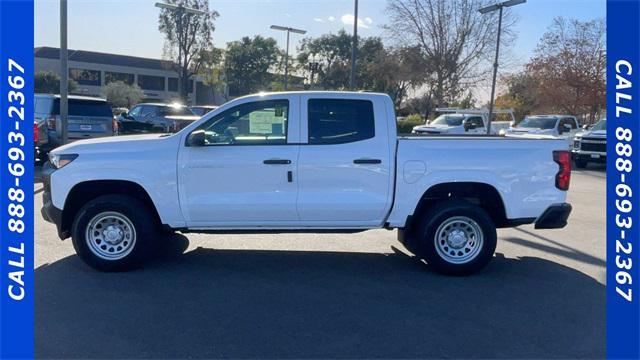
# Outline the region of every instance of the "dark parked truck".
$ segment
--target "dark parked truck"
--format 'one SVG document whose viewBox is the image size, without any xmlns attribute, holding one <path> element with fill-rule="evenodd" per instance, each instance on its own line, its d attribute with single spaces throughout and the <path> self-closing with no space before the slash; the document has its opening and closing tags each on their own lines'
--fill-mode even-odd
<svg viewBox="0 0 640 360">
<path fill-rule="evenodd" d="M 61 238 L 71 237 L 78 255 L 90 265 L 102 270 L 123 270 L 140 265 L 158 242 L 160 231 L 205 232 L 242 231 L 355 232 L 378 228 L 399 229 L 400 238 L 407 248 L 437 271 L 463 276 L 478 271 L 492 259 L 497 239 L 496 228 L 530 224 L 543 229 L 564 227 L 572 207 L 565 202 L 570 179 L 571 159 L 564 140 L 517 139 L 494 136 L 398 137 L 393 101 L 385 94 L 342 92 L 284 92 L 246 96 L 227 103 L 173 135 L 134 135 L 78 142 L 55 150 L 44 170 L 43 216 L 56 224 Z"/>
</svg>

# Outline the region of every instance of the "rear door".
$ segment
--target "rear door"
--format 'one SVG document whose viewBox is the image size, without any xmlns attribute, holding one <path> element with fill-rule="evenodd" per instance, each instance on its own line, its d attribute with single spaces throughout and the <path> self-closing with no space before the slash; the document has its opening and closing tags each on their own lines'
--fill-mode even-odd
<svg viewBox="0 0 640 360">
<path fill-rule="evenodd" d="M 388 119 L 383 101 L 372 101 L 371 98 L 355 96 L 351 99 L 346 99 L 330 94 L 321 95 L 310 94 L 301 96 L 301 108 L 302 114 L 300 155 L 298 161 L 299 191 L 297 205 L 299 217 L 307 226 L 375 226 L 380 225 L 390 205 L 392 162 L 389 140 Z"/>
</svg>

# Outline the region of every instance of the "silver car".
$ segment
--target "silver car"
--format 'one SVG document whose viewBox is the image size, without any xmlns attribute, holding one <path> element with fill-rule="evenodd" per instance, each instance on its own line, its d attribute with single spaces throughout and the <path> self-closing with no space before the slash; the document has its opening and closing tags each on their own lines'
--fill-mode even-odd
<svg viewBox="0 0 640 360">
<path fill-rule="evenodd" d="M 114 120 L 110 106 L 105 99 L 90 97 L 69 95 L 68 100 L 68 122 L 67 129 L 69 141 L 91 138 L 110 136 L 114 135 Z M 35 118 L 34 131 L 37 125 L 38 133 L 38 141 L 35 145 L 37 153 L 43 155 L 54 148 L 62 144 L 62 126 L 60 116 L 60 96 L 51 94 L 35 94 Z"/>
</svg>

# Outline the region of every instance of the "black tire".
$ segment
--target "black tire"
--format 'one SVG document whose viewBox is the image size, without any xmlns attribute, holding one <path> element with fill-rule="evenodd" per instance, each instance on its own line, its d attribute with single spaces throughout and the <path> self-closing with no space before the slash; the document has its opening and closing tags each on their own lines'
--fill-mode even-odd
<svg viewBox="0 0 640 360">
<path fill-rule="evenodd" d="M 479 271 L 489 263 L 495 251 L 497 238 L 496 227 L 488 213 L 480 207 L 463 200 L 448 200 L 435 205 L 422 213 L 416 220 L 416 225 L 406 247 L 418 257 L 425 260 L 429 266 L 439 273 L 448 275 L 463 276 L 471 275 Z M 458 263 L 451 262 L 439 254 L 436 243 L 436 233 L 442 225 L 449 221 L 465 223 L 467 219 L 471 220 L 470 225 L 482 234 L 482 241 L 468 241 L 469 244 L 482 243 L 475 247 L 466 254 L 467 244 L 459 250 L 451 249 L 454 253 L 471 257 L 464 262 Z M 446 246 L 445 242 L 439 250 L 444 253 Z M 441 231 L 446 231 L 446 225 Z"/>
<path fill-rule="evenodd" d="M 144 203 L 132 197 L 121 195 L 104 195 L 90 201 L 79 210 L 72 225 L 72 241 L 76 252 L 85 263 L 98 270 L 110 272 L 131 270 L 140 267 L 152 255 L 157 241 L 161 236 L 160 227 L 152 212 Z M 105 258 L 98 255 L 99 250 L 95 247 L 102 247 L 104 252 L 118 246 L 99 239 L 88 238 L 88 227 L 91 222 L 111 214 L 116 220 L 118 216 L 132 226 L 134 232 L 127 232 L 136 236 L 131 236 L 132 241 L 128 243 L 123 235 L 121 243 L 126 250 L 122 252 L 123 257 L 113 258 Z M 124 223 L 117 221 L 112 224 L 117 226 L 117 222 L 129 229 Z M 103 231 L 100 237 L 107 239 Z"/>
<path fill-rule="evenodd" d="M 574 161 L 577 168 L 582 169 L 583 169 L 587 168 L 588 164 L 588 161 L 585 160 L 575 159 L 575 161 Z"/>
</svg>

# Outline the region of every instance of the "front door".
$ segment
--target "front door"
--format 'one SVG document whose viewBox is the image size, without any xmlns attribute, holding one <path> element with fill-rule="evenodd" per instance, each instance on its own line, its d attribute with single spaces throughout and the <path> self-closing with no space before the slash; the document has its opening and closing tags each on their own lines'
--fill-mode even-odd
<svg viewBox="0 0 640 360">
<path fill-rule="evenodd" d="M 179 155 L 179 190 L 182 209 L 189 227 L 245 228 L 262 226 L 275 227 L 298 220 L 296 209 L 297 186 L 293 179 L 298 157 L 299 146 L 291 143 L 297 140 L 296 132 L 290 124 L 298 121 L 296 97 L 292 96 L 246 102 L 230 108 L 212 117 L 196 129 L 205 131 L 205 146 L 187 146 L 182 143 Z"/>
<path fill-rule="evenodd" d="M 300 218 L 305 224 L 321 226 L 368 226 L 379 225 L 390 207 L 392 158 L 386 117 L 373 114 L 386 114 L 384 106 L 380 103 L 375 104 L 367 99 L 336 99 L 314 95 L 306 95 L 301 98 L 301 112 L 303 119 L 301 127 L 301 137 L 307 144 L 301 146 L 298 168 L 299 180 L 298 210 Z"/>
</svg>

